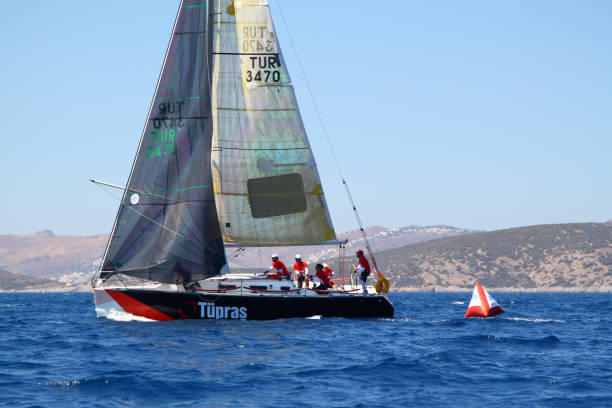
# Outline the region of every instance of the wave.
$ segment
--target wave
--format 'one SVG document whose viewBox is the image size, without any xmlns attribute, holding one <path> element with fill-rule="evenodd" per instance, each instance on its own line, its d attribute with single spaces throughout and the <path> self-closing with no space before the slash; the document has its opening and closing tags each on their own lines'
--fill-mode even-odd
<svg viewBox="0 0 612 408">
<path fill-rule="evenodd" d="M 464 301 L 454 301 L 450 304 L 459 305 L 463 305 L 467 303 Z"/>
<path fill-rule="evenodd" d="M 154 320 L 139 316 L 136 316 L 127 312 L 114 309 L 108 309 L 96 308 L 96 312 L 99 317 L 105 318 L 110 320 L 117 321 L 125 322 L 129 321 L 152 322 L 156 322 Z"/>
<path fill-rule="evenodd" d="M 555 319 L 533 318 L 508 317 L 500 317 L 500 320 L 524 321 L 539 323 L 565 323 L 565 320 Z"/>
<path fill-rule="evenodd" d="M 561 344 L 561 340 L 557 337 L 553 335 L 549 335 L 541 338 L 528 338 L 508 337 L 492 335 L 473 335 L 469 336 L 462 336 L 458 338 L 466 343 L 476 343 L 497 342 L 509 344 L 515 344 L 524 346 L 547 347 L 555 347 Z"/>
<path fill-rule="evenodd" d="M 246 364 L 236 367 L 236 370 L 238 370 L 244 373 L 252 373 L 256 372 L 265 371 L 270 367 L 264 363 L 260 363 L 253 361 Z"/>
<path fill-rule="evenodd" d="M 426 327 L 446 326 L 461 327 L 468 324 L 468 320 L 462 317 L 460 318 L 433 319 L 418 321 L 421 326 Z"/>
<path fill-rule="evenodd" d="M 40 386 L 48 386 L 59 387 L 63 388 L 74 387 L 84 385 L 94 385 L 96 386 L 104 384 L 109 384 L 110 380 L 107 378 L 101 377 L 96 378 L 89 378 L 69 380 L 54 381 L 40 382 L 36 383 Z"/>
<path fill-rule="evenodd" d="M 380 318 L 376 319 L 379 321 L 398 322 L 413 322 L 417 321 L 416 319 L 408 317 L 402 317 L 394 318 L 396 317 L 392 318 Z"/>
<path fill-rule="evenodd" d="M 361 375 L 365 372 L 376 372 L 379 376 L 384 374 L 395 375 L 399 372 L 407 372 L 423 374 L 427 367 L 423 362 L 418 359 L 412 358 L 404 358 L 393 356 L 380 358 L 373 361 L 353 362 L 349 362 L 332 365 L 328 365 L 317 367 L 309 366 L 311 367 L 297 368 L 293 374 L 299 378 L 308 378 L 312 379 L 328 377 L 332 376 L 336 378 L 343 376 L 348 376 L 348 378 L 355 378 Z"/>
</svg>

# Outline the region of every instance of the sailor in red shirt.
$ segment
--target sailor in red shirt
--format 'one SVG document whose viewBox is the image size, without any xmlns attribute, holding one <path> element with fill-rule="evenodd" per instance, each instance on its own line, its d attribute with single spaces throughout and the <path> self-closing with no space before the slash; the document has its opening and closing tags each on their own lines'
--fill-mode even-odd
<svg viewBox="0 0 612 408">
<path fill-rule="evenodd" d="M 332 269 L 327 263 L 323 263 L 322 266 L 323 266 L 323 270 L 327 275 L 330 279 L 331 279 L 334 274 L 333 270 Z"/>
<path fill-rule="evenodd" d="M 322 264 L 317 264 L 315 268 L 316 272 L 317 281 L 320 282 L 318 286 L 314 287 L 314 289 L 319 290 L 326 290 L 331 288 L 333 289 L 337 289 L 335 285 L 331 281 L 329 276 L 324 269 Z"/>
<path fill-rule="evenodd" d="M 268 269 L 266 274 L 269 279 L 290 279 L 290 274 L 283 262 L 278 259 L 280 257 L 276 253 L 272 255 L 272 265 Z M 274 271 L 274 273 L 268 273 Z"/>
<path fill-rule="evenodd" d="M 293 264 L 293 268 L 296 274 L 296 277 L 298 289 L 302 288 L 304 281 L 307 289 L 309 286 L 309 272 L 307 263 L 303 262 L 300 255 L 298 253 L 295 257 L 295 263 Z"/>
<path fill-rule="evenodd" d="M 371 272 L 369 263 L 362 250 L 358 250 L 356 253 L 357 257 L 359 260 L 359 266 L 353 266 L 354 273 L 359 274 L 359 280 L 362 286 L 364 295 L 368 293 L 366 283 L 367 279 Z"/>
</svg>

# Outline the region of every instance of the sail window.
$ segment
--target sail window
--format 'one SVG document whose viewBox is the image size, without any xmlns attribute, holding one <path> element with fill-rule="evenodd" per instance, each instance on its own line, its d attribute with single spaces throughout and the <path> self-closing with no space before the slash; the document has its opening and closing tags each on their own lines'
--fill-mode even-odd
<svg viewBox="0 0 612 408">
<path fill-rule="evenodd" d="M 291 214 L 303 212 L 307 210 L 307 206 L 302 175 L 295 173 L 277 176 L 249 179 L 247 182 L 248 193 L 251 210 L 253 218 L 264 218 Z"/>
</svg>

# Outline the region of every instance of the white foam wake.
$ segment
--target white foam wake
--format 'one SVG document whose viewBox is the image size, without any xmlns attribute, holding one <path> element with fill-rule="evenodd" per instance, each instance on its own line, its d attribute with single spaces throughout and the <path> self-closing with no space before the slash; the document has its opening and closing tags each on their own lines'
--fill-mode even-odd
<svg viewBox="0 0 612 408">
<path fill-rule="evenodd" d="M 121 310 L 114 309 L 96 308 L 96 312 L 98 317 L 100 317 L 115 321 L 127 322 L 128 321 L 154 322 L 156 321 L 154 320 L 143 317 L 134 315 Z"/>
<path fill-rule="evenodd" d="M 524 321 L 540 323 L 552 322 L 559 323 L 565 323 L 565 321 L 564 320 L 554 319 L 531 318 L 525 318 L 514 317 L 510 318 L 504 318 L 508 320 L 519 321 Z"/>
</svg>

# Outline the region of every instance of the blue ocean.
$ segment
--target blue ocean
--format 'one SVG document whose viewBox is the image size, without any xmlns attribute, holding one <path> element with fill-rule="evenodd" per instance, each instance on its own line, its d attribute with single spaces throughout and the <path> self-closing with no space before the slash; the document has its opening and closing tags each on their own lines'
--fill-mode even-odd
<svg viewBox="0 0 612 408">
<path fill-rule="evenodd" d="M 507 312 L 490 319 L 463 319 L 471 293 L 390 293 L 397 315 L 392 319 L 309 318 L 259 322 L 245 321 L 192 321 L 154 322 L 96 319 L 91 293 L 0 293 L 0 407 L 241 407 L 481 407 L 510 406 L 539 407 L 612 407 L 612 294 L 572 293 L 490 293 L 493 296 Z"/>
</svg>

